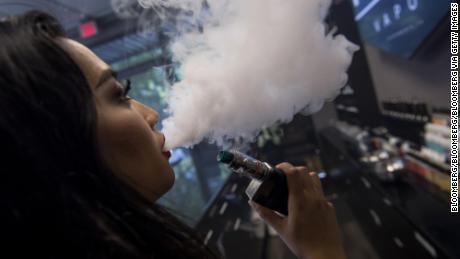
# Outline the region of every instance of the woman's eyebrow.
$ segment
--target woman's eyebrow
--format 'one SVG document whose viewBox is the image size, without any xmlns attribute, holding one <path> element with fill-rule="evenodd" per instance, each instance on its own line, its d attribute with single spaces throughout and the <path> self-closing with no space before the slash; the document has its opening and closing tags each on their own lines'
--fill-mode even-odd
<svg viewBox="0 0 460 259">
<path fill-rule="evenodd" d="M 112 77 L 117 78 L 117 74 L 113 69 L 109 68 L 104 70 L 103 71 L 97 84 L 96 83 L 96 88 L 97 88 L 103 84 Z"/>
</svg>

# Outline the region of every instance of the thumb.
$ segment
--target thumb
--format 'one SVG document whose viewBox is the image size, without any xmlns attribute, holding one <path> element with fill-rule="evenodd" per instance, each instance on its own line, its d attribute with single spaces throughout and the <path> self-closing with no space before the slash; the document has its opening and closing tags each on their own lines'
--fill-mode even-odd
<svg viewBox="0 0 460 259">
<path fill-rule="evenodd" d="M 284 222 L 285 224 L 285 219 L 278 215 L 272 210 L 267 208 L 252 201 L 248 201 L 250 205 L 259 215 L 262 219 L 272 227 L 279 233 L 283 228 Z"/>
</svg>

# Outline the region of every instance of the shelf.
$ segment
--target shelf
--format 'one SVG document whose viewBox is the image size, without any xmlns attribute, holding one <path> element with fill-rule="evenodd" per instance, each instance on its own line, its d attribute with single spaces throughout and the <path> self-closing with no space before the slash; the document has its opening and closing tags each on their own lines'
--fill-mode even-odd
<svg viewBox="0 0 460 259">
<path fill-rule="evenodd" d="M 430 118 L 426 117 L 418 117 L 414 115 L 410 114 L 405 114 L 394 112 L 383 111 L 382 113 L 384 117 L 390 118 L 396 120 L 407 122 L 418 123 L 422 123 L 424 124 L 428 122 Z"/>
<path fill-rule="evenodd" d="M 430 158 L 425 156 L 421 153 L 415 150 L 410 150 L 406 152 L 408 153 L 407 154 L 412 157 L 418 161 L 427 165 L 435 169 L 441 173 L 448 174 L 450 175 L 450 166 L 446 164 L 433 160 Z"/>
</svg>

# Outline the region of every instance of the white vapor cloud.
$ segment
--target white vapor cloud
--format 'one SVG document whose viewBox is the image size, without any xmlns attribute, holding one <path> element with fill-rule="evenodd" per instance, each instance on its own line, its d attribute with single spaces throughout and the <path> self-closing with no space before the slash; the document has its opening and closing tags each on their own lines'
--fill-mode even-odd
<svg viewBox="0 0 460 259">
<path fill-rule="evenodd" d="M 199 14 L 203 3 L 199 0 L 137 0 L 143 6 L 160 10 L 165 7 L 173 7 L 188 10 L 194 13 L 193 17 L 203 23 L 203 31 L 185 32 L 175 39 L 172 48 L 175 57 L 181 64 L 182 81 L 175 83 L 169 92 L 167 111 L 172 115 L 163 121 L 163 133 L 167 136 L 166 148 L 189 147 L 198 143 L 205 138 L 224 147 L 234 139 L 252 141 L 261 128 L 279 123 L 289 122 L 299 112 L 309 114 L 318 111 L 326 100 L 334 98 L 347 81 L 346 71 L 351 63 L 353 54 L 359 48 L 342 36 L 327 32 L 324 20 L 331 2 L 330 0 L 208 0 L 209 11 Z"/>
</svg>

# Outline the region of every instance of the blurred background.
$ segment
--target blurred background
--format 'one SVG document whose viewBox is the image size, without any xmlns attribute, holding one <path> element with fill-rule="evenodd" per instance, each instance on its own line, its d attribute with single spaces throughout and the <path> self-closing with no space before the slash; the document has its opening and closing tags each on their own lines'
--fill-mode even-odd
<svg viewBox="0 0 460 259">
<path fill-rule="evenodd" d="M 298 116 L 289 124 L 263 129 L 247 153 L 273 164 L 285 161 L 298 165 L 305 165 L 320 174 L 327 197 L 336 207 L 348 258 L 366 259 L 405 258 L 460 258 L 460 251 L 456 246 L 460 240 L 460 221 L 458 215 L 450 214 L 450 149 L 449 134 L 450 110 L 449 101 L 450 86 L 449 0 L 413 0 L 335 0 L 332 6 L 326 22 L 360 47 L 349 70 L 349 82 L 336 99 L 312 116 Z M 144 8 L 135 0 L 0 0 L 0 18 L 35 9 L 47 11 L 59 18 L 70 37 L 86 45 L 117 71 L 120 79 L 130 79 L 134 85 L 132 97 L 154 108 L 164 117 L 165 98 L 172 83 L 181 80 L 180 65 L 174 62 L 168 45 L 175 30 L 175 10 L 170 10 L 167 20 L 161 20 L 152 10 Z M 170 160 L 176 174 L 176 185 L 160 202 L 188 224 L 198 230 L 208 244 L 216 248 L 228 258 L 295 258 L 272 230 L 265 225 L 248 206 L 244 192 L 249 182 L 216 163 L 217 147 L 204 142 L 191 149 L 175 149 Z"/>
</svg>

